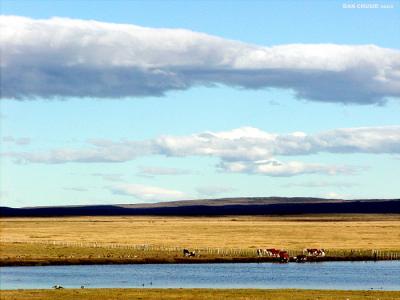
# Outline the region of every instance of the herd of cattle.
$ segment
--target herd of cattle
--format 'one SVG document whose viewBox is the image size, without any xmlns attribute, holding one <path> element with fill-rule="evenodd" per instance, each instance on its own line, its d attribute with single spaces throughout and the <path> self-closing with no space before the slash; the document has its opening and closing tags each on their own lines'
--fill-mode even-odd
<svg viewBox="0 0 400 300">
<path fill-rule="evenodd" d="M 290 257 L 289 253 L 285 250 L 278 249 L 272 248 L 268 249 L 264 249 L 258 248 L 256 251 L 258 257 L 269 257 L 278 259 L 281 262 L 288 262 L 291 260 L 297 262 L 305 262 L 308 258 L 323 257 L 325 256 L 325 249 L 308 248 L 303 250 L 303 253 L 293 257 Z M 196 251 L 190 251 L 187 249 L 183 249 L 183 257 L 196 257 Z"/>
<path fill-rule="evenodd" d="M 257 256 L 260 257 L 266 256 L 270 257 L 277 258 L 282 262 L 289 262 L 291 259 L 288 252 L 284 250 L 272 248 L 270 249 L 257 249 Z M 308 257 L 324 257 L 325 255 L 325 250 L 323 249 L 309 248 L 303 250 L 303 253 L 296 256 L 292 257 L 293 261 L 300 262 L 306 262 Z"/>
</svg>

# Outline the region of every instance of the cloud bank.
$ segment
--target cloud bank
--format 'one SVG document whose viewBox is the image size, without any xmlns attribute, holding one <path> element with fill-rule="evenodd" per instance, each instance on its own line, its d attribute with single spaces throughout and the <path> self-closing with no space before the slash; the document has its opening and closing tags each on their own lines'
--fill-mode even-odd
<svg viewBox="0 0 400 300">
<path fill-rule="evenodd" d="M 184 90 L 196 86 L 224 85 L 248 89 L 280 88 L 292 90 L 297 97 L 316 101 L 367 104 L 381 104 L 388 97 L 400 97 L 400 51 L 371 45 L 299 44 L 280 45 L 269 47 L 254 45 L 181 29 L 148 28 L 131 25 L 62 18 L 54 18 L 41 20 L 15 16 L 0 16 L 2 32 L 0 39 L 2 84 L 0 97 L 16 99 L 83 97 L 112 98 L 154 96 L 161 96 L 172 90 Z"/>
<path fill-rule="evenodd" d="M 308 163 L 297 161 L 282 162 L 274 157 L 288 157 L 310 155 L 321 153 L 343 153 L 400 154 L 400 126 L 385 126 L 383 127 L 368 127 L 336 129 L 314 134 L 309 134 L 302 132 L 295 132 L 287 134 L 279 134 L 267 132 L 253 127 L 243 127 L 228 131 L 214 132 L 206 132 L 184 136 L 161 136 L 153 139 L 140 141 L 132 140 L 117 141 L 105 140 L 88 140 L 88 148 L 64 148 L 41 152 L 6 152 L 1 155 L 14 158 L 16 162 L 25 163 L 39 163 L 52 164 L 73 162 L 78 163 L 120 163 L 133 160 L 143 156 L 160 155 L 170 157 L 186 157 L 190 156 L 215 157 L 220 160 L 217 166 L 220 171 L 265 175 L 270 176 L 291 176 L 316 173 L 329 175 L 342 174 L 352 174 L 360 170 L 360 166 L 328 165 L 317 163 Z M 146 173 L 176 173 L 176 170 L 145 169 Z"/>
<path fill-rule="evenodd" d="M 160 167 L 145 166 L 142 166 L 139 168 L 139 172 L 137 172 L 138 175 L 147 177 L 158 176 L 165 176 L 184 175 L 190 174 L 193 173 L 189 170 L 185 169 L 174 168 Z"/>
<path fill-rule="evenodd" d="M 227 162 L 222 162 L 218 165 L 223 171 L 237 173 L 259 174 L 274 177 L 287 177 L 305 174 L 321 174 L 330 175 L 345 174 L 350 175 L 362 168 L 358 167 L 328 165 L 313 163 L 306 163 L 297 161 L 283 162 L 273 159 L 270 160 L 262 161 L 249 161 Z"/>
<path fill-rule="evenodd" d="M 301 187 L 302 188 L 319 188 L 334 187 L 342 189 L 345 188 L 352 188 L 359 185 L 359 184 L 353 182 L 343 181 L 339 182 L 335 181 L 331 182 L 327 181 L 310 181 L 306 182 L 301 182 L 295 183 L 297 182 L 292 182 L 282 185 L 283 188 Z"/>
<path fill-rule="evenodd" d="M 109 188 L 112 193 L 122 195 L 128 196 L 132 196 L 140 200 L 145 201 L 164 201 L 181 200 L 187 198 L 184 192 L 174 190 L 166 189 L 158 187 L 135 184 L 120 184 Z"/>
<path fill-rule="evenodd" d="M 12 136 L 6 136 L 2 138 L 2 142 L 21 146 L 28 145 L 31 143 L 31 139 L 27 137 L 16 138 Z"/>
</svg>

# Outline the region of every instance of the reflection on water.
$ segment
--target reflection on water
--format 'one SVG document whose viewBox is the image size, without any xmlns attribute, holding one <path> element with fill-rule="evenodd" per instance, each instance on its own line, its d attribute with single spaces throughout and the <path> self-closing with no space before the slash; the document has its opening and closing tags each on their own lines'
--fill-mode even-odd
<svg viewBox="0 0 400 300">
<path fill-rule="evenodd" d="M 126 288 L 130 287 L 179 288 L 293 288 L 320 289 L 359 289 L 400 290 L 400 261 L 381 261 L 377 262 L 333 262 L 294 264 L 249 263 L 199 264 L 157 264 L 135 265 L 104 265 L 70 266 L 22 267 L 0 267 L 0 279 L 1 289 L 17 289 L 50 288 L 54 285 L 59 284 L 67 288 L 78 288 L 82 285 L 89 288 L 102 287 L 115 287 Z"/>
</svg>

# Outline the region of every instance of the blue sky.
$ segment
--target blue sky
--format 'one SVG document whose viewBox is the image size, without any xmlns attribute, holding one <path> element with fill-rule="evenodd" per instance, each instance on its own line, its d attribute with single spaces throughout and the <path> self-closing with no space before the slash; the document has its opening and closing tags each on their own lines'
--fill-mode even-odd
<svg viewBox="0 0 400 300">
<path fill-rule="evenodd" d="M 11 81 L 4 80 L 1 88 L 8 91 L 0 102 L 1 116 L 0 199 L 2 205 L 13 206 L 98 204 L 148 202 L 182 199 L 252 196 L 297 196 L 363 198 L 399 198 L 397 183 L 400 166 L 399 116 L 400 112 L 398 81 L 375 89 L 375 77 L 367 78 L 365 86 L 357 86 L 359 76 L 366 76 L 373 65 L 377 72 L 399 68 L 398 52 L 400 41 L 400 5 L 394 1 L 378 1 L 379 5 L 392 5 L 394 8 L 358 9 L 343 9 L 343 1 L 275 1 L 158 1 L 3 1 L 0 8 L 3 15 L 24 16 L 33 20 L 57 17 L 113 23 L 133 24 L 141 27 L 191 30 L 187 35 L 179 35 L 175 43 L 181 39 L 190 43 L 198 38 L 192 31 L 223 38 L 222 47 L 211 49 L 223 57 L 233 47 L 248 49 L 296 44 L 373 45 L 380 49 L 362 48 L 360 54 L 346 61 L 344 65 L 357 61 L 348 78 L 325 77 L 325 60 L 335 68 L 338 58 L 329 45 L 317 78 L 321 83 L 307 82 L 300 88 L 296 82 L 304 80 L 290 71 L 286 77 L 294 76 L 297 81 L 279 81 L 275 87 L 263 81 L 257 89 L 244 78 L 225 79 L 228 75 L 213 74 L 204 85 L 203 78 L 187 82 L 185 77 L 198 76 L 198 70 L 181 71 L 183 89 L 166 87 L 162 97 L 145 85 L 146 97 L 130 89 L 122 100 L 112 93 L 94 96 L 85 90 L 86 81 L 91 85 L 91 79 L 81 77 L 82 86 L 74 86 L 63 95 L 62 99 L 55 99 L 44 92 L 48 87 L 33 87 L 35 92 L 26 93 L 22 100 L 9 86 Z M 55 68 L 60 74 L 65 70 L 47 62 L 49 47 L 38 52 L 30 52 L 33 44 L 21 40 L 22 58 L 30 68 Z M 309 50 L 295 47 L 293 51 L 299 53 L 293 68 L 299 68 L 298 61 L 309 61 Z M 304 149 L 305 140 L 292 136 L 293 131 L 308 134 L 316 150 Z M 227 133 L 240 128 L 253 128 L 238 139 L 230 140 Z M 163 46 L 166 38 L 157 46 L 150 42 L 152 52 L 171 55 Z M 53 23 L 49 23 L 41 29 L 53 39 Z M 272 133 L 285 142 L 284 146 L 268 141 Z M 158 140 L 166 136 L 174 137 L 174 146 Z M 341 89 L 354 93 L 354 101 L 340 93 Z M 52 55 L 68 56 L 60 49 L 55 49 Z M 212 133 L 214 138 L 203 141 L 203 133 Z M 269 168 L 277 162 L 283 167 L 277 171 Z M 11 20 L 9 27 L 17 28 L 19 20 Z M 166 68 L 157 62 L 159 69 L 172 71 L 176 66 Z M 276 57 L 288 55 L 284 50 L 278 49 Z M 293 67 L 285 65 L 275 77 Z M 152 143 L 151 149 L 144 151 L 148 140 Z M 348 132 L 359 127 L 368 129 L 362 131 Z M 189 65 L 184 68 L 194 68 L 188 54 Z M 96 158 L 86 153 L 94 149 Z M 256 68 L 266 61 L 258 59 Z M 149 80 L 139 76 L 133 81 Z M 76 96 L 73 89 L 84 91 Z M 192 51 L 209 44 L 199 44 Z M 301 151 L 292 150 L 292 143 Z M 313 65 L 311 70 L 318 69 L 320 65 Z M 239 41 L 231 46 L 229 40 Z M 232 168 L 240 163 L 240 170 Z M 191 143 L 186 149 L 182 143 Z M 84 38 L 77 34 L 76 41 Z M 313 93 L 322 86 L 320 93 Z M 367 88 L 368 93 L 358 92 Z M 54 155 L 61 148 L 63 153 Z M 72 22 L 72 30 L 78 26 Z M 289 147 L 290 151 L 278 147 Z"/>
</svg>

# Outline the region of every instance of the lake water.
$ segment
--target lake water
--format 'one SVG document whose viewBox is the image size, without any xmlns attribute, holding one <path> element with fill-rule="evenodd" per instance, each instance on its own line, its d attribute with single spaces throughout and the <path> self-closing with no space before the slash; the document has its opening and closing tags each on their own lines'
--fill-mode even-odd
<svg viewBox="0 0 400 300">
<path fill-rule="evenodd" d="M 381 261 L 377 262 L 333 262 L 297 264 L 253 263 L 196 264 L 156 264 L 134 265 L 89 265 L 67 266 L 21 267 L 0 267 L 0 279 L 1 289 L 21 289 L 50 288 L 54 285 L 59 284 L 66 288 L 78 288 L 82 285 L 89 288 L 135 288 L 139 287 L 152 288 L 298 288 L 309 289 L 400 290 L 400 261 Z"/>
</svg>

